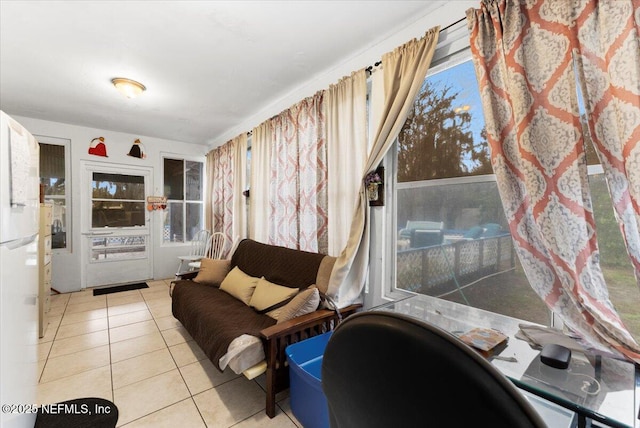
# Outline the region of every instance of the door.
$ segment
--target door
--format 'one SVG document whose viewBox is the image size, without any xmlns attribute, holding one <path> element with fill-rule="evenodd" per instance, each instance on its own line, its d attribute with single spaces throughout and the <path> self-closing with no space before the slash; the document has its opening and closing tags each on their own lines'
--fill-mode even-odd
<svg viewBox="0 0 640 428">
<path fill-rule="evenodd" d="M 83 242 L 82 248 L 84 271 L 83 287 L 93 287 L 111 284 L 121 284 L 142 281 L 152 278 L 152 246 L 150 216 L 146 208 L 146 198 L 152 188 L 152 169 L 148 168 L 83 162 L 82 228 Z"/>
</svg>

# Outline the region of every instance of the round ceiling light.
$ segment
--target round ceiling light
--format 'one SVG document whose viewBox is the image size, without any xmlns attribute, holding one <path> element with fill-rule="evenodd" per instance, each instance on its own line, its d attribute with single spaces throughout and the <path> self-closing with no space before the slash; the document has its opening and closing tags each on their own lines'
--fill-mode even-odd
<svg viewBox="0 0 640 428">
<path fill-rule="evenodd" d="M 141 94 L 147 89 L 144 85 L 136 81 L 126 78 L 122 78 L 118 77 L 111 80 L 112 83 L 118 91 L 124 95 L 129 98 L 135 98 Z"/>
</svg>

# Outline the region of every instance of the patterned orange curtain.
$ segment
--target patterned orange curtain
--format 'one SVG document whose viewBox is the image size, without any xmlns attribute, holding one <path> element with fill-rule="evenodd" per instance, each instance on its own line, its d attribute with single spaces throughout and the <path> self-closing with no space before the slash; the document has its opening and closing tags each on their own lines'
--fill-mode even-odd
<svg viewBox="0 0 640 428">
<path fill-rule="evenodd" d="M 579 115 L 574 62 L 581 63 L 579 77 L 594 78 L 585 88 L 592 132 L 598 137 L 601 157 L 611 187 L 619 187 L 612 195 L 624 226 L 626 241 L 637 271 L 638 247 L 639 146 L 640 118 L 638 91 L 638 2 L 623 0 L 614 2 L 538 0 L 524 2 L 513 0 L 485 0 L 480 9 L 466 11 L 472 51 L 483 104 L 493 166 L 505 212 L 522 266 L 533 288 L 553 311 L 573 330 L 581 334 L 597 349 L 615 350 L 633 360 L 640 361 L 640 348 L 626 329 L 611 302 L 599 262 L 599 254 L 587 175 L 585 150 Z M 614 61 L 619 79 L 610 74 Z M 623 78 L 625 74 L 632 76 L 630 82 Z"/>
<path fill-rule="evenodd" d="M 326 253 L 328 249 L 327 218 L 327 160 L 325 130 L 325 119 L 323 109 L 323 92 L 319 92 L 313 96 L 305 99 L 270 120 L 272 133 L 271 160 L 271 171 L 269 197 L 269 243 L 307 251 Z"/>
<path fill-rule="evenodd" d="M 226 237 L 226 245 L 225 254 L 233 240 L 233 214 L 234 188 L 233 171 L 234 157 L 233 142 L 229 141 L 223 145 L 211 151 L 207 160 L 211 165 L 210 173 L 211 175 L 211 201 L 210 205 L 212 216 L 212 222 L 209 227 L 212 232 L 222 231 Z"/>
</svg>

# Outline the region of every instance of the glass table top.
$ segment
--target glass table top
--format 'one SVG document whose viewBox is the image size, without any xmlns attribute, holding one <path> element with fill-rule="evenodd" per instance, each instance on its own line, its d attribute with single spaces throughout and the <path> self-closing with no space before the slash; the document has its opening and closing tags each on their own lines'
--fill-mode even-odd
<svg viewBox="0 0 640 428">
<path fill-rule="evenodd" d="M 532 348 L 529 343 L 515 336 L 520 329 L 520 324 L 532 325 L 533 323 L 424 295 L 419 294 L 374 308 L 370 310 L 388 311 L 407 315 L 435 325 L 453 334 L 459 334 L 477 327 L 493 328 L 500 331 L 509 337 L 506 347 L 497 354 L 489 357 L 490 362 L 519 387 L 592 419 L 605 423 L 609 426 L 639 428 L 638 409 L 640 402 L 640 370 L 634 364 L 609 357 L 574 351 L 567 369 L 556 369 L 541 363 L 539 358 L 540 350 Z"/>
</svg>

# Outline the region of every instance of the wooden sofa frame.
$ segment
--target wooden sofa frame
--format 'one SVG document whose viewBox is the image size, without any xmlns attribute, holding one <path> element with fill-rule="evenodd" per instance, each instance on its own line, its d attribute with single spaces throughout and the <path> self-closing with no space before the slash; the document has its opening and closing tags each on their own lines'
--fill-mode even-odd
<svg viewBox="0 0 640 428">
<path fill-rule="evenodd" d="M 319 309 L 311 313 L 265 328 L 260 332 L 265 352 L 266 370 L 266 414 L 272 419 L 276 413 L 276 394 L 287 389 L 289 385 L 289 372 L 285 350 L 288 345 L 331 331 L 339 324 L 341 320 L 361 309 L 362 305 L 354 304 L 338 310 Z M 193 279 L 198 274 L 197 270 L 179 275 L 180 279 Z"/>
</svg>

